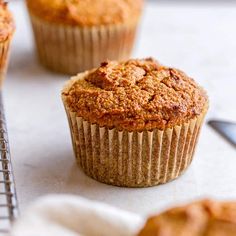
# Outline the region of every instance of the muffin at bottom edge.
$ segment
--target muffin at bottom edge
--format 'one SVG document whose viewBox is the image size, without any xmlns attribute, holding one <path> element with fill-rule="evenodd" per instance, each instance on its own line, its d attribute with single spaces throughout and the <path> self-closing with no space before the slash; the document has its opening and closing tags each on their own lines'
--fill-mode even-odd
<svg viewBox="0 0 236 236">
<path fill-rule="evenodd" d="M 205 199 L 184 205 L 171 208 L 157 215 L 152 216 L 147 220 L 145 225 L 142 229 L 137 236 L 161 236 L 166 235 L 170 236 L 181 235 L 210 236 L 223 235 L 231 236 L 236 235 L 236 223 L 235 219 L 236 207 L 236 202 L 230 201 L 218 201 L 211 199 Z"/>
</svg>

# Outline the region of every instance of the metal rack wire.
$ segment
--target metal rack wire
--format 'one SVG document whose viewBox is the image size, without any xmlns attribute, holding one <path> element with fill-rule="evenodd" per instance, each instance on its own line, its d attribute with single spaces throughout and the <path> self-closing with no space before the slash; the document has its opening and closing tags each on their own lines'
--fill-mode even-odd
<svg viewBox="0 0 236 236">
<path fill-rule="evenodd" d="M 0 93 L 0 236 L 6 235 L 11 227 L 11 224 L 18 215 L 18 209 L 17 198 L 16 194 L 14 178 L 12 166 L 10 152 L 8 137 L 6 122 L 5 117 L 1 91 Z"/>
</svg>

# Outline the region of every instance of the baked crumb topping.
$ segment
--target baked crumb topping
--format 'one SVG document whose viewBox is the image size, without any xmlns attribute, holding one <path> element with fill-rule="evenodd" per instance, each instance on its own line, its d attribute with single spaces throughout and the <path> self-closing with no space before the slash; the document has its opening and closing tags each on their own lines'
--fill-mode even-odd
<svg viewBox="0 0 236 236">
<path fill-rule="evenodd" d="M 155 128 L 162 129 L 182 124 L 199 115 L 207 109 L 208 99 L 204 90 L 192 79 L 180 70 L 163 66 L 153 59 L 149 58 L 142 60 L 131 60 L 124 62 L 118 62 L 112 61 L 102 63 L 100 67 L 83 75 L 82 78 L 75 77 L 63 91 L 63 97 L 71 111 L 75 112 L 80 116 L 93 123 L 97 123 L 101 126 L 115 127 L 121 130 L 136 131 L 151 130 Z"/>
<path fill-rule="evenodd" d="M 143 0 L 27 0 L 28 7 L 33 14 L 50 22 L 74 25 L 85 26 L 92 26 L 113 24 L 122 23 L 132 20 L 137 20 L 140 16 L 143 3 Z"/>
<path fill-rule="evenodd" d="M 9 10 L 8 11 L 7 3 L 4 1 L 0 0 L 0 42 L 7 40 L 9 36 L 11 36 L 14 30 L 14 22 L 11 14 Z"/>
</svg>

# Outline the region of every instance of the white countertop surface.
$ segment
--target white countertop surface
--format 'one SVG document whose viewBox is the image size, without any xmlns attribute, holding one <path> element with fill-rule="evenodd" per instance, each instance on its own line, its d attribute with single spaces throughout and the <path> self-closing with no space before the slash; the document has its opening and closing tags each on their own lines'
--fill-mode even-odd
<svg viewBox="0 0 236 236">
<path fill-rule="evenodd" d="M 22 2 L 15 2 L 10 5 L 16 17 L 17 30 L 12 47 L 11 61 L 7 80 L 4 87 L 4 96 L 6 113 L 8 124 L 10 142 L 20 208 L 22 210 L 37 197 L 50 193 L 68 193 L 102 201 L 124 209 L 143 214 L 149 214 L 179 202 L 210 196 L 222 199 L 236 199 L 236 150 L 207 125 L 204 126 L 198 148 L 192 165 L 182 177 L 175 181 L 165 185 L 143 189 L 131 189 L 114 187 L 99 183 L 84 175 L 77 166 L 74 160 L 67 121 L 60 97 L 60 90 L 68 77 L 50 73 L 40 66 L 35 58 L 30 28 L 25 9 Z M 135 52 L 133 57 L 147 57 L 152 56 L 160 60 L 163 64 L 172 65 L 185 71 L 207 89 L 211 100 L 211 106 L 207 119 L 214 118 L 220 118 L 236 121 L 236 42 L 236 5 L 196 5 L 186 5 L 151 4 L 147 5 L 143 19 Z"/>
</svg>

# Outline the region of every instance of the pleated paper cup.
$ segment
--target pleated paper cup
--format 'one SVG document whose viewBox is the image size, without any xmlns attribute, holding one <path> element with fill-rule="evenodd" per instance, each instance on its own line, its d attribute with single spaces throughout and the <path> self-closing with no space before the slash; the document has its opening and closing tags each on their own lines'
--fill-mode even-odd
<svg viewBox="0 0 236 236">
<path fill-rule="evenodd" d="M 5 79 L 5 75 L 7 70 L 8 62 L 9 53 L 11 38 L 8 38 L 6 41 L 0 42 L 0 88 L 2 87 L 4 79 Z"/>
<path fill-rule="evenodd" d="M 79 165 L 87 175 L 103 183 L 119 186 L 130 187 L 145 187 L 163 184 L 175 179 L 181 175 L 191 163 L 194 153 L 199 134 L 206 112 L 184 124 L 163 130 L 156 129 L 152 131 L 134 132 L 120 131 L 115 128 L 111 129 L 104 127 L 100 127 L 96 124 L 92 124 L 81 117 L 77 117 L 76 113 L 71 112 L 64 101 L 66 111 L 69 123 L 75 157 Z"/>
<path fill-rule="evenodd" d="M 30 13 L 31 22 L 35 38 L 37 51 L 40 62 L 46 67 L 56 72 L 64 73 L 73 75 L 86 70 L 97 67 L 105 60 L 124 60 L 129 58 L 132 51 L 136 33 L 136 29 L 137 23 L 94 27 L 85 27 L 62 25 L 47 22 L 37 17 Z"/>
</svg>

